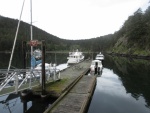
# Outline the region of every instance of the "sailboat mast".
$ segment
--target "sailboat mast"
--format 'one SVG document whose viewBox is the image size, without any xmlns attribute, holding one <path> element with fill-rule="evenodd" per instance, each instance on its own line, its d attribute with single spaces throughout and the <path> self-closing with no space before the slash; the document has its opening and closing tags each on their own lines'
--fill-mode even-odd
<svg viewBox="0 0 150 113">
<path fill-rule="evenodd" d="M 30 28 L 31 32 L 30 30 L 31 34 L 31 40 L 33 40 L 33 35 L 32 22 L 32 0 L 30 0 L 30 8 L 31 20 Z M 31 46 L 31 55 L 33 55 L 33 46 Z"/>
<path fill-rule="evenodd" d="M 23 3 L 21 11 L 19 20 L 16 32 L 13 46 L 10 59 L 9 62 L 8 70 L 9 72 L 10 68 L 12 61 L 13 56 L 15 48 L 17 38 L 20 24 L 22 14 L 24 6 L 25 0 L 23 2 Z"/>
</svg>

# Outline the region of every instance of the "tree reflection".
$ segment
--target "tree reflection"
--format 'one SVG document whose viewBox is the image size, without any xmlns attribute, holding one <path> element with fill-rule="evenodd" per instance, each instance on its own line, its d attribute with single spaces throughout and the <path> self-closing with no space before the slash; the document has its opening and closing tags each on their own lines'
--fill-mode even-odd
<svg viewBox="0 0 150 113">
<path fill-rule="evenodd" d="M 149 107 L 150 105 L 150 75 L 149 77 L 150 69 L 150 62 L 146 60 L 126 58 L 125 57 L 107 56 L 106 55 L 106 60 L 104 62 L 104 67 L 106 67 L 110 69 L 113 69 L 113 72 L 119 76 L 121 81 L 122 81 L 123 85 L 125 88 L 127 92 L 127 93 L 131 93 L 132 97 L 133 97 L 137 100 L 138 100 L 140 96 L 144 97 L 147 104 L 146 107 Z"/>
</svg>

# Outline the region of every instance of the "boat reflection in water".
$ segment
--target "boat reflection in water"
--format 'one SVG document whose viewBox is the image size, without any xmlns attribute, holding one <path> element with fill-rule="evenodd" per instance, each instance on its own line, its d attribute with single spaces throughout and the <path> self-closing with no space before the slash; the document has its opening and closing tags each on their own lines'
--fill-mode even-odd
<svg viewBox="0 0 150 113">
<path fill-rule="evenodd" d="M 144 60 L 139 60 L 115 57 L 107 57 L 104 62 L 103 65 L 104 66 L 102 76 L 97 78 L 97 83 L 95 91 L 89 108 L 88 113 L 150 113 L 150 75 L 149 77 L 150 69 L 150 64 L 148 61 Z"/>
<path fill-rule="evenodd" d="M 46 109 L 49 106 L 56 100 L 48 98 L 46 99 L 32 98 L 32 100 L 30 99 L 22 99 L 20 98 L 20 94 L 8 94 L 10 95 L 1 96 L 0 99 L 0 112 L 3 113 L 43 113 Z"/>
</svg>

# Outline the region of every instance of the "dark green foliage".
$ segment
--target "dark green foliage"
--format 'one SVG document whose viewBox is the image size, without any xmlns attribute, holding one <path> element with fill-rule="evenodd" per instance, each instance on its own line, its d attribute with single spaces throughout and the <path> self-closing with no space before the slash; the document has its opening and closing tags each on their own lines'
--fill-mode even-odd
<svg viewBox="0 0 150 113">
<path fill-rule="evenodd" d="M 143 20 L 143 15 L 141 11 L 141 9 L 138 9 L 134 14 L 134 15 L 129 17 L 129 19 L 125 22 L 124 26 L 126 29 L 125 28 L 126 32 L 126 36 L 128 37 L 128 42 L 134 42 L 140 44 L 141 44 L 141 46 L 145 45 L 143 43 L 145 42 L 141 43 L 142 40 L 143 42 L 143 38 L 145 40 L 144 38 L 147 34 L 147 26 L 145 22 Z"/>
<path fill-rule="evenodd" d="M 114 48 L 115 51 L 114 52 L 124 53 L 135 54 L 140 54 L 139 52 L 141 52 L 141 54 L 146 53 L 149 54 L 148 52 L 150 51 L 150 33 L 150 5 L 145 12 L 142 12 L 141 9 L 138 9 L 133 15 L 128 17 L 128 18 L 125 22 L 121 29 L 117 32 L 115 38 L 117 43 L 116 44 Z M 124 48 L 125 47 L 127 48 Z M 120 50 L 122 51 L 119 51 Z"/>
<path fill-rule="evenodd" d="M 103 51 L 105 50 L 111 45 L 112 35 L 102 36 L 104 37 L 99 37 L 91 39 L 81 40 L 69 40 L 61 39 L 46 32 L 34 26 L 33 27 L 33 39 L 39 40 L 46 40 L 46 47 L 47 51 L 56 51 L 54 50 L 61 51 L 70 51 L 78 49 L 84 51 Z M 0 51 L 11 51 L 12 48 L 15 35 L 18 22 L 18 20 L 16 20 L 0 16 Z M 15 51 L 21 51 L 22 47 L 22 41 L 30 41 L 30 25 L 21 21 L 18 34 L 16 45 L 15 49 L 17 50 Z"/>
<path fill-rule="evenodd" d="M 33 27 L 33 39 L 40 40 L 38 41 L 45 40 L 46 42 L 46 50 L 49 51 L 70 51 L 78 49 L 84 51 L 92 51 L 96 52 L 103 51 L 123 52 L 124 53 L 128 52 L 131 53 L 135 51 L 131 48 L 136 48 L 136 50 L 140 48 L 142 50 L 148 50 L 150 51 L 150 23 L 150 5 L 145 12 L 143 12 L 139 9 L 131 16 L 127 19 L 121 29 L 113 34 L 111 34 L 94 38 L 90 39 L 80 40 L 69 40 L 61 39 L 42 30 L 34 26 Z M 0 16 L 0 51 L 11 51 L 14 39 L 17 26 L 18 22 L 18 20 L 16 20 Z M 30 25 L 26 23 L 22 22 L 21 21 L 17 40 L 16 49 L 16 51 L 21 51 L 22 41 L 30 41 Z"/>
<path fill-rule="evenodd" d="M 11 51 L 13 44 L 14 40 L 17 27 L 18 23 L 18 20 L 14 20 L 14 19 L 7 18 L 0 16 L 0 51 Z M 40 41 L 42 40 L 46 40 L 46 42 L 48 50 L 55 50 L 55 45 L 59 45 L 61 41 L 62 40 L 57 37 L 47 33 L 44 31 L 38 28 L 33 26 L 33 39 L 40 40 Z M 16 44 L 16 48 L 15 46 L 16 51 L 20 51 L 22 46 L 22 41 L 30 41 L 30 25 L 21 21 L 20 25 L 17 39 Z"/>
</svg>

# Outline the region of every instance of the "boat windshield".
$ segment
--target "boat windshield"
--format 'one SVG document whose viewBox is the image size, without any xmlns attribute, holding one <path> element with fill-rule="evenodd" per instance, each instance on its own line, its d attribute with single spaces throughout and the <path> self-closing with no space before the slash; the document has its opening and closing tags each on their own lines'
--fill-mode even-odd
<svg viewBox="0 0 150 113">
<path fill-rule="evenodd" d="M 103 55 L 97 55 L 97 57 L 103 57 Z"/>
<path fill-rule="evenodd" d="M 96 64 L 95 60 L 93 63 L 92 61 L 92 65 L 96 65 Z M 101 63 L 101 62 L 97 62 L 99 66 Z"/>
</svg>

